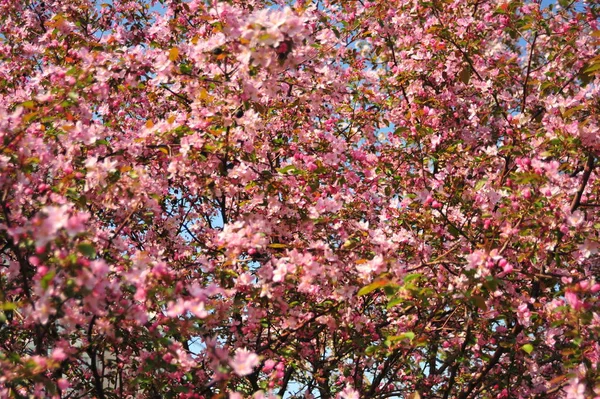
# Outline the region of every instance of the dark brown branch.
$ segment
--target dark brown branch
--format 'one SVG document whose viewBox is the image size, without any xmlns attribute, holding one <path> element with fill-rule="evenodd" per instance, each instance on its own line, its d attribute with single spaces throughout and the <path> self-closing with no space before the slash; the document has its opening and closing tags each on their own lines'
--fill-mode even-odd
<svg viewBox="0 0 600 399">
<path fill-rule="evenodd" d="M 87 335 L 88 337 L 89 347 L 87 351 L 90 358 L 90 366 L 91 370 L 94 380 L 94 389 L 98 399 L 105 399 L 104 388 L 103 389 L 102 379 L 98 371 L 97 364 L 96 365 L 97 357 L 97 350 L 95 346 L 91 343 L 93 328 L 97 317 L 93 316 L 90 322 Z"/>
<path fill-rule="evenodd" d="M 110 246 L 114 240 L 120 233 L 130 220 L 131 218 L 137 210 L 140 203 L 136 203 L 133 208 L 123 221 L 118 227 L 108 241 Z"/>
<path fill-rule="evenodd" d="M 183 101 L 188 108 L 190 107 L 188 106 L 194 102 L 185 96 L 172 90 L 167 86 L 163 84 L 160 87 L 168 91 L 173 95 Z"/>
<path fill-rule="evenodd" d="M 471 394 L 483 381 L 487 376 L 492 369 L 498 364 L 502 357 L 505 353 L 509 352 L 509 348 L 498 346 L 492 357 L 483 371 L 481 371 L 476 379 L 470 383 L 466 389 L 462 391 L 458 398 L 459 399 L 468 399 Z M 522 325 L 518 324 L 514 327 L 511 335 L 515 337 L 522 331 L 523 327 Z"/>
<path fill-rule="evenodd" d="M 594 167 L 594 158 L 593 154 L 589 154 L 587 160 L 583 174 L 581 183 L 579 188 L 572 201 L 570 210 L 572 214 L 574 212 L 581 206 L 581 199 L 586 187 Z"/>
<path fill-rule="evenodd" d="M 572 178 L 575 177 L 584 169 L 583 166 L 578 165 L 575 169 L 575 170 L 568 176 Z"/>
<path fill-rule="evenodd" d="M 287 389 L 287 387 L 292 376 L 294 371 L 294 367 L 288 367 L 288 368 L 285 373 L 283 379 L 282 384 L 278 392 L 278 396 L 283 397 Z"/>
<path fill-rule="evenodd" d="M 527 87 L 529 83 L 529 81 L 531 70 L 531 66 L 533 55 L 534 49 L 538 35 L 535 31 L 530 51 L 525 78 L 523 86 L 523 95 L 521 108 L 521 112 L 524 113 L 526 108 L 527 91 Z"/>
<path fill-rule="evenodd" d="M 20 251 L 17 243 L 13 241 L 12 237 L 6 234 L 6 244 L 14 254 L 18 261 L 20 270 L 22 287 L 25 295 L 31 302 L 31 289 L 29 283 L 29 275 L 32 269 L 32 267 L 25 256 Z M 1 205 L 5 223 L 8 228 L 12 228 L 12 224 L 10 220 L 10 211 L 6 202 L 8 194 L 8 190 L 5 190 L 3 196 Z"/>
<path fill-rule="evenodd" d="M 472 71 L 481 82 L 485 82 L 485 80 L 477 70 L 475 66 L 473 61 L 467 52 L 462 49 L 456 41 L 449 37 L 443 37 L 442 35 L 442 39 L 448 40 L 461 54 L 469 66 Z M 496 92 L 492 90 L 491 94 L 493 101 L 494 99 L 495 104 L 502 113 L 502 115 L 505 121 L 510 124 L 506 111 L 501 105 Z"/>
<path fill-rule="evenodd" d="M 457 372 L 459 367 L 459 363 L 457 362 L 452 365 L 450 376 L 447 387 L 444 393 L 443 399 L 448 399 L 449 395 L 453 388 Z M 453 357 L 452 361 L 445 364 L 446 366 L 458 359 L 466 350 L 470 339 L 471 325 L 469 321 L 467 321 L 467 327 L 465 337 L 465 339 L 462 344 L 459 352 Z M 439 370 L 439 374 L 443 373 L 445 368 L 444 366 Z"/>
<path fill-rule="evenodd" d="M 379 374 L 374 377 L 369 390 L 365 397 L 369 398 L 374 397 L 377 389 L 383 380 L 383 379 L 389 372 L 389 371 L 401 354 L 401 349 L 403 348 L 398 348 L 386 358 L 384 362 L 381 370 Z"/>
</svg>

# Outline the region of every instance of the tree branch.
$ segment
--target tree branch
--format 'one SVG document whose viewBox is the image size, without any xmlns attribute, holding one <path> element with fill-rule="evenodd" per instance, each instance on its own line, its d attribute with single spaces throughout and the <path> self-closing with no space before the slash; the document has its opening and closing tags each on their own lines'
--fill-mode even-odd
<svg viewBox="0 0 600 399">
<path fill-rule="evenodd" d="M 97 351 L 95 347 L 91 342 L 93 329 L 97 316 L 94 315 L 91 320 L 89 325 L 87 334 L 89 343 L 88 354 L 90 357 L 90 366 L 91 370 L 94 380 L 94 389 L 98 398 L 99 399 L 105 399 L 104 388 L 103 390 L 102 379 L 99 374 L 96 362 L 96 357 Z"/>
<path fill-rule="evenodd" d="M 593 154 L 589 154 L 587 160 L 583 174 L 581 184 L 579 188 L 572 201 L 570 210 L 572 214 L 574 212 L 581 206 L 581 200 L 583 193 L 585 189 L 594 167 L 594 158 Z"/>
<path fill-rule="evenodd" d="M 459 399 L 467 399 L 471 394 L 483 381 L 492 369 L 498 364 L 501 359 L 503 355 L 509 351 L 509 349 L 501 346 L 498 346 L 492 357 L 485 368 L 478 376 L 475 380 L 470 383 L 466 389 L 462 391 L 458 398 Z M 523 325 L 517 324 L 513 329 L 511 336 L 515 337 L 523 330 Z"/>
<path fill-rule="evenodd" d="M 529 81 L 531 70 L 531 66 L 533 55 L 534 49 L 538 35 L 537 31 L 534 33 L 534 37 L 532 42 L 528 61 L 526 74 L 523 86 L 523 95 L 521 108 L 521 112 L 523 113 L 525 112 L 527 95 L 527 87 L 529 83 Z"/>
</svg>

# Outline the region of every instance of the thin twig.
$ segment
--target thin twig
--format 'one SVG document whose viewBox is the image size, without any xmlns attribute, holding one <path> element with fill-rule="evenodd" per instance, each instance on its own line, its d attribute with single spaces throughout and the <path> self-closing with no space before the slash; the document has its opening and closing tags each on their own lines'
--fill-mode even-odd
<svg viewBox="0 0 600 399">
<path fill-rule="evenodd" d="M 525 112 L 527 95 L 527 87 L 529 83 L 529 81 L 531 70 L 531 66 L 533 55 L 534 49 L 538 35 L 537 30 L 534 34 L 534 37 L 531 46 L 528 62 L 527 66 L 527 70 L 524 83 L 523 86 L 523 95 L 521 108 L 521 112 L 524 113 Z"/>
</svg>

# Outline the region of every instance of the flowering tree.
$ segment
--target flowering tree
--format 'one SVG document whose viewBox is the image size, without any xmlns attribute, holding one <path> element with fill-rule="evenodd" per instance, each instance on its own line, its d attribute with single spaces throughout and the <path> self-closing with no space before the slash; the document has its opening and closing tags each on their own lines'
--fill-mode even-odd
<svg viewBox="0 0 600 399">
<path fill-rule="evenodd" d="M 243 397 L 366 398 L 583 398 L 600 396 L 600 265 L 595 255 L 600 245 L 600 185 L 595 168 L 599 154 L 599 5 L 595 0 L 544 5 L 527 1 L 449 0 L 331 0 L 283 2 L 235 0 L 226 1 L 56 0 L 1 1 L 0 9 L 0 396 L 71 398 L 239 398 Z"/>
</svg>

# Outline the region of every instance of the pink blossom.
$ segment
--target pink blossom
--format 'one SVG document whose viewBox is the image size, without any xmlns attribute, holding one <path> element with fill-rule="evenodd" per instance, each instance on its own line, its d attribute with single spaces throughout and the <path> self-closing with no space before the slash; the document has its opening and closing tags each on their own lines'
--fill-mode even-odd
<svg viewBox="0 0 600 399">
<path fill-rule="evenodd" d="M 384 271 L 385 264 L 384 259 L 381 255 L 377 255 L 372 259 L 368 261 L 357 264 L 356 268 L 362 278 L 369 278 L 369 277 L 380 273 Z"/>
<path fill-rule="evenodd" d="M 267 359 L 265 362 L 265 363 L 262 370 L 263 372 L 267 373 L 271 372 L 277 363 L 273 360 L 271 359 Z"/>
<path fill-rule="evenodd" d="M 66 224 L 66 230 L 69 235 L 74 236 L 85 231 L 86 227 L 85 223 L 89 220 L 91 214 L 84 212 L 78 212 L 69 218 Z"/>
<path fill-rule="evenodd" d="M 53 350 L 51 355 L 52 359 L 60 362 L 66 359 L 67 357 L 67 355 L 63 349 L 59 347 L 58 347 Z"/>
<path fill-rule="evenodd" d="M 519 321 L 522 325 L 526 327 L 530 325 L 530 321 L 531 313 L 530 311 L 527 303 L 522 303 L 522 304 L 518 306 L 517 314 L 518 316 Z"/>
<path fill-rule="evenodd" d="M 564 391 L 566 395 L 565 399 L 586 399 L 585 391 L 586 389 L 585 385 L 577 378 L 574 378 L 569 381 L 569 386 L 565 387 Z"/>
<path fill-rule="evenodd" d="M 194 302 L 189 302 L 187 305 L 188 310 L 195 316 L 201 319 L 205 318 L 209 315 L 205 308 L 205 303 L 200 301 L 196 301 Z"/>
<path fill-rule="evenodd" d="M 254 368 L 258 365 L 260 361 L 258 356 L 254 353 L 246 349 L 238 348 L 235 352 L 234 358 L 230 360 L 229 363 L 235 373 L 240 376 L 244 376 L 252 373 Z"/>
<path fill-rule="evenodd" d="M 581 310 L 583 307 L 583 303 L 579 298 L 576 293 L 575 293 L 571 291 L 567 291 L 565 294 L 565 299 L 568 305 L 572 307 L 573 309 L 577 310 Z"/>
<path fill-rule="evenodd" d="M 467 269 L 471 270 L 480 268 L 487 258 L 487 255 L 482 251 L 478 250 L 466 256 L 468 262 Z"/>
<path fill-rule="evenodd" d="M 61 206 L 49 206 L 43 209 L 43 213 L 45 216 L 42 221 L 40 226 L 35 231 L 36 237 L 37 235 L 36 245 L 41 246 L 54 239 L 58 231 L 67 225 L 69 219 L 68 212 L 69 207 L 66 204 Z"/>
<path fill-rule="evenodd" d="M 358 392 L 350 386 L 348 385 L 337 395 L 336 399 L 360 399 L 360 396 Z"/>
</svg>

